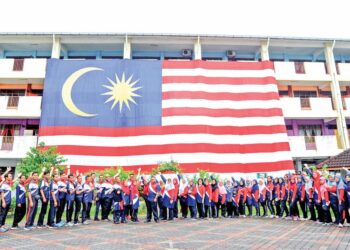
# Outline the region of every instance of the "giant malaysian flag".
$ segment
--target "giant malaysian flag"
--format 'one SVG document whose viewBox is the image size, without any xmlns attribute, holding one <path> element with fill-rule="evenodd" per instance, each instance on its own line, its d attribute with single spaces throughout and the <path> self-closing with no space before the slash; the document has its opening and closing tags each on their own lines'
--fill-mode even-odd
<svg viewBox="0 0 350 250">
<path fill-rule="evenodd" d="M 175 160 L 180 163 L 184 172 L 195 172 L 199 169 L 205 169 L 213 172 L 230 173 L 272 172 L 293 169 L 293 165 L 272 62 L 233 62 L 177 61 L 103 60 L 88 60 L 70 61 L 51 59 L 47 64 L 40 130 L 40 140 L 48 146 L 57 146 L 59 152 L 65 156 L 73 169 L 78 169 L 82 171 L 113 166 L 123 166 L 129 169 L 136 169 L 139 165 L 144 170 L 153 168 L 161 161 Z"/>
</svg>

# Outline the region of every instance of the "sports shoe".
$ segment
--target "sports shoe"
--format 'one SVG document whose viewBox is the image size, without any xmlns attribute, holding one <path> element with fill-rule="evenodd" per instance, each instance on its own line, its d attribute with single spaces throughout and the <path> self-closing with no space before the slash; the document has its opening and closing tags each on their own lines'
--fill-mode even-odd
<svg viewBox="0 0 350 250">
<path fill-rule="evenodd" d="M 70 222 L 66 224 L 66 226 L 71 227 L 74 225 L 72 222 Z"/>
<path fill-rule="evenodd" d="M 88 225 L 91 224 L 86 221 L 85 221 L 81 224 L 86 225 Z"/>
<path fill-rule="evenodd" d="M 24 227 L 24 230 L 28 231 L 33 229 L 31 228 L 33 227 Z"/>
<path fill-rule="evenodd" d="M 18 226 L 14 226 L 16 227 L 11 227 L 11 230 L 17 230 L 21 228 Z"/>
<path fill-rule="evenodd" d="M 343 224 L 339 223 L 338 226 L 339 228 L 343 228 L 345 226 Z"/>
</svg>

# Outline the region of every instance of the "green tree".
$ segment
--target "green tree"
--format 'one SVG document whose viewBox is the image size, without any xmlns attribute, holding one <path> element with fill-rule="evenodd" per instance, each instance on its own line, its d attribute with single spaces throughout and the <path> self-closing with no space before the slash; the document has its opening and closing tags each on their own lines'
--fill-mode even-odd
<svg viewBox="0 0 350 250">
<path fill-rule="evenodd" d="M 25 158 L 24 157 L 17 167 L 17 171 L 27 176 L 30 172 L 41 172 L 44 167 L 48 170 L 52 167 L 62 170 L 64 168 L 60 165 L 66 161 L 66 159 L 58 153 L 56 147 L 45 147 L 45 145 L 42 141 L 37 147 L 31 147 Z"/>
</svg>

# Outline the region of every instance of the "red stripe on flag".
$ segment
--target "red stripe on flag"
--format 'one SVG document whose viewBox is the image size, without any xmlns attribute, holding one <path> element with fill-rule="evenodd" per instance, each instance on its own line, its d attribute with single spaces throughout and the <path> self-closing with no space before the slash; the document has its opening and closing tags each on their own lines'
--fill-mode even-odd
<svg viewBox="0 0 350 250">
<path fill-rule="evenodd" d="M 244 109 L 240 110 L 230 109 L 220 109 L 198 108 L 187 108 L 166 108 L 162 110 L 163 117 L 174 116 L 190 116 L 188 115 L 197 116 L 222 117 L 264 117 L 279 116 L 283 116 L 282 110 L 278 108 L 270 109 Z M 257 135 L 259 133 L 256 131 Z"/>
<path fill-rule="evenodd" d="M 230 93 L 224 92 L 226 93 L 218 92 L 216 93 L 200 91 L 171 91 L 167 92 L 163 92 L 162 97 L 163 100 L 174 99 L 193 99 L 216 100 L 224 100 L 243 101 L 247 101 L 252 100 L 256 101 L 261 100 L 279 100 L 279 96 L 277 92 L 259 93 L 252 93 L 254 92 L 248 93 Z"/>
<path fill-rule="evenodd" d="M 223 134 L 240 135 L 261 134 L 265 134 L 286 133 L 286 129 L 284 125 L 260 126 L 247 126 L 243 127 L 229 126 L 218 126 L 196 125 L 178 125 L 173 126 L 163 126 L 137 127 L 137 129 L 133 127 L 125 128 L 108 128 L 84 127 L 72 126 L 68 127 L 64 126 L 48 127 L 40 127 L 40 136 L 70 135 L 95 136 L 104 136 L 108 137 L 127 136 L 156 135 L 177 134 L 199 134 L 203 133 L 208 134 L 225 135 Z"/>
<path fill-rule="evenodd" d="M 272 61 L 254 62 L 234 62 L 230 61 L 230 62 L 225 61 L 221 62 L 216 61 L 214 62 L 197 60 L 187 61 L 178 61 L 164 60 L 162 67 L 164 69 L 194 69 L 198 68 L 212 70 L 257 70 L 274 69 L 274 65 Z"/>
<path fill-rule="evenodd" d="M 276 161 L 278 162 L 258 163 L 241 164 L 239 163 L 227 163 L 223 164 L 217 163 L 180 163 L 180 167 L 184 173 L 195 173 L 199 170 L 205 170 L 210 172 L 221 173 L 231 173 L 235 172 L 244 173 L 261 172 L 265 172 L 284 171 L 294 169 L 292 161 Z M 85 172 L 97 171 L 101 170 L 112 167 L 108 166 L 104 167 L 98 166 L 87 166 L 71 165 L 71 172 L 75 172 L 77 170 L 84 173 Z M 142 173 L 151 173 L 152 169 L 158 167 L 157 165 L 144 165 L 141 163 L 136 166 L 123 166 L 123 169 L 127 171 L 132 171 L 136 172 L 139 167 L 141 167 Z"/>
<path fill-rule="evenodd" d="M 213 144 L 203 143 L 181 144 L 152 145 L 129 146 L 123 147 L 109 147 L 87 146 L 80 146 L 62 145 L 58 146 L 58 152 L 65 155 L 81 155 L 104 156 L 128 156 L 145 155 L 158 154 L 181 153 L 238 153 L 242 154 L 251 153 L 266 153 L 282 151 L 288 151 L 290 150 L 288 142 L 281 142 L 279 143 L 248 144 L 244 145 L 238 144 Z"/>
<path fill-rule="evenodd" d="M 277 84 L 277 82 L 274 77 L 269 76 L 265 77 L 253 78 L 247 78 L 219 77 L 215 77 L 195 76 L 162 76 L 163 84 L 174 83 L 191 83 L 195 84 L 199 83 L 212 84 L 225 84 L 244 85 L 251 84 L 256 85 Z"/>
</svg>

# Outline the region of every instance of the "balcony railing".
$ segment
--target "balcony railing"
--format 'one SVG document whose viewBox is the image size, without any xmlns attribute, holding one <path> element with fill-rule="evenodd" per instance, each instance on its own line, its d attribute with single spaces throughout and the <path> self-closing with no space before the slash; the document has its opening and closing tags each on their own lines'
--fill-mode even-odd
<svg viewBox="0 0 350 250">
<path fill-rule="evenodd" d="M 4 136 L 3 138 L 2 136 L 2 140 L 1 149 L 3 151 L 12 151 L 14 142 L 14 137 L 12 136 Z"/>
</svg>

